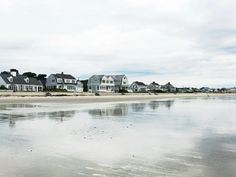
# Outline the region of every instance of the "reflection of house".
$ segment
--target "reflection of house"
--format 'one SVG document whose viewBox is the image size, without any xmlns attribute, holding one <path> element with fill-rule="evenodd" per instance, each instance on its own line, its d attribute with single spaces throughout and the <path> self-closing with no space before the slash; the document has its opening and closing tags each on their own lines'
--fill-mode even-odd
<svg viewBox="0 0 236 177">
<path fill-rule="evenodd" d="M 48 115 L 50 119 L 58 120 L 62 121 L 67 120 L 71 118 L 75 115 L 76 112 L 73 110 L 70 110 L 66 111 L 60 111 L 50 112 L 46 114 Z"/>
<path fill-rule="evenodd" d="M 88 81 L 88 91 L 91 92 L 114 92 L 115 90 L 115 82 L 113 77 L 108 75 L 94 75 L 90 77 Z"/>
<path fill-rule="evenodd" d="M 47 89 L 53 89 L 51 90 L 58 89 L 64 89 L 68 91 L 73 92 L 81 91 L 81 83 L 79 82 L 77 82 L 76 78 L 69 74 L 64 74 L 63 72 L 60 74 L 51 74 L 47 79 L 46 85 Z"/>
<path fill-rule="evenodd" d="M 31 92 L 36 92 L 43 91 L 43 86 L 42 84 L 37 78 L 33 77 L 29 77 L 24 75 L 20 75 L 18 71 L 19 70 L 11 69 L 12 70 L 8 73 L 9 72 L 4 72 L 0 74 L 0 86 L 4 86 L 6 88 L 10 90 L 16 91 Z"/>
<path fill-rule="evenodd" d="M 176 88 L 169 82 L 166 84 L 161 86 L 161 89 L 166 92 L 176 92 Z"/>
<path fill-rule="evenodd" d="M 130 89 L 134 92 L 146 92 L 147 90 L 147 85 L 146 85 L 142 82 L 134 81 L 136 82 L 134 82 L 130 85 Z"/>
<path fill-rule="evenodd" d="M 153 110 L 155 110 L 161 106 L 166 106 L 164 107 L 171 108 L 173 106 L 174 102 L 174 100 L 168 100 L 166 101 L 151 101 L 149 104 L 150 108 Z"/>
<path fill-rule="evenodd" d="M 131 103 L 131 107 L 133 111 L 134 112 L 141 112 L 145 109 L 146 105 L 145 103 L 133 103 L 132 105 Z"/>
<path fill-rule="evenodd" d="M 160 91 L 161 89 L 161 85 L 157 84 L 159 83 L 153 82 L 151 83 L 147 86 L 147 89 L 150 91 Z"/>
<path fill-rule="evenodd" d="M 89 110 L 88 113 L 93 116 L 98 117 L 96 116 L 103 117 L 118 116 L 126 116 L 128 113 L 128 105 L 126 104 L 119 104 L 111 108 L 95 109 Z"/>
</svg>

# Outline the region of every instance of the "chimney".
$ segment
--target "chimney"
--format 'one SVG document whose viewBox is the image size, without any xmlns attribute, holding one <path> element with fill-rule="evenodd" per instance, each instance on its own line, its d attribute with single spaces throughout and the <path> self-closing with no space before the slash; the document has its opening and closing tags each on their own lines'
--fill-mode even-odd
<svg viewBox="0 0 236 177">
<path fill-rule="evenodd" d="M 64 81 L 65 83 L 64 79 L 64 75 L 63 77 L 64 73 L 62 72 L 61 71 L 62 84 L 63 89 L 64 87 Z"/>
<path fill-rule="evenodd" d="M 18 70 L 14 69 L 10 69 L 10 74 L 14 76 L 15 77 L 19 75 L 19 74 Z"/>
</svg>

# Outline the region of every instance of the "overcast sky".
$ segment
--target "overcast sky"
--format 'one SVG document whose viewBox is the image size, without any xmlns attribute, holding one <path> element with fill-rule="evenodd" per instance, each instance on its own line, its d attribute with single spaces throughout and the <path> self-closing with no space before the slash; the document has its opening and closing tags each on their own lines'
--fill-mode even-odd
<svg viewBox="0 0 236 177">
<path fill-rule="evenodd" d="M 230 0 L 114 0 L 32 0 L 28 1 L 16 0 L 0 0 L 0 71 L 18 68 L 20 72 L 27 71 L 50 74 L 63 71 L 84 79 L 93 74 L 125 74 L 129 77 L 130 81 L 139 80 L 147 83 L 154 80 L 162 85 L 169 81 L 178 86 L 212 86 L 216 87 L 231 86 L 236 86 L 236 0 Z"/>
</svg>

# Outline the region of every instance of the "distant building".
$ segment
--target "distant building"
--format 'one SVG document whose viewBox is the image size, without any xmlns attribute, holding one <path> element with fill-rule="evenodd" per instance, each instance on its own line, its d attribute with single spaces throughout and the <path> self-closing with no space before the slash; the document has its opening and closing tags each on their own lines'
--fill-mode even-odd
<svg viewBox="0 0 236 177">
<path fill-rule="evenodd" d="M 115 92 L 115 81 L 113 77 L 109 75 L 95 75 L 91 76 L 88 80 L 88 91 L 91 92 L 95 93 L 102 92 Z"/>
<path fill-rule="evenodd" d="M 29 77 L 24 75 L 20 75 L 17 69 L 11 69 L 10 72 L 2 72 L 0 75 L 0 86 L 3 86 L 9 90 L 12 90 L 18 92 L 22 91 L 23 92 L 38 92 L 43 91 L 43 84 L 35 77 Z"/>
<path fill-rule="evenodd" d="M 166 84 L 161 86 L 162 91 L 167 92 L 176 92 L 176 87 L 175 87 L 169 82 Z"/>
<path fill-rule="evenodd" d="M 115 92 L 123 91 L 125 90 L 127 91 L 129 86 L 128 77 L 127 79 L 126 75 L 110 75 L 113 77 L 115 85 Z"/>
<path fill-rule="evenodd" d="M 187 87 L 183 87 L 181 88 L 176 88 L 176 91 L 179 93 L 191 93 L 196 92 L 196 89 L 191 88 Z"/>
<path fill-rule="evenodd" d="M 134 82 L 130 85 L 130 90 L 131 88 L 132 92 L 146 92 L 147 90 L 147 85 L 142 82 L 136 81 Z"/>
<path fill-rule="evenodd" d="M 60 74 L 51 74 L 47 79 L 46 84 L 46 88 L 50 90 L 59 89 L 63 89 L 69 92 L 76 92 L 81 91 L 81 83 L 77 81 L 75 77 L 69 74 L 64 74 L 63 72 Z M 79 87 L 78 85 L 79 83 Z"/>
<path fill-rule="evenodd" d="M 201 87 L 200 90 L 202 93 L 207 93 L 211 91 L 211 88 L 207 87 Z"/>
<path fill-rule="evenodd" d="M 77 92 L 83 92 L 84 91 L 84 87 L 82 82 L 78 80 L 77 81 Z"/>
<path fill-rule="evenodd" d="M 94 75 L 90 77 L 87 83 L 88 89 L 88 91 L 93 92 L 117 92 L 125 90 L 128 90 L 129 85 L 128 78 L 124 75 Z"/>
<path fill-rule="evenodd" d="M 150 83 L 147 87 L 148 91 L 155 92 L 156 91 L 160 91 L 161 89 L 161 85 L 157 84 L 159 83 L 154 82 Z"/>
<path fill-rule="evenodd" d="M 46 84 L 47 78 L 46 79 L 47 75 L 45 74 L 39 74 L 37 77 L 37 79 L 41 82 L 43 86 L 43 90 L 47 89 L 46 88 Z"/>
</svg>

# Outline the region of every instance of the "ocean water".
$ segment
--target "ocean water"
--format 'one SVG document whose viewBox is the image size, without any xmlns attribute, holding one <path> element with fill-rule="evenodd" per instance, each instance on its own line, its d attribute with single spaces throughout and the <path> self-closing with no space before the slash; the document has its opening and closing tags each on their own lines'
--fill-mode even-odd
<svg viewBox="0 0 236 177">
<path fill-rule="evenodd" d="M 236 97 L 230 96 L 217 97 L 186 99 L 168 99 L 138 102 L 82 104 L 54 103 L 12 104 L 0 104 L 0 177 L 114 177 L 213 177 L 236 177 Z"/>
</svg>

